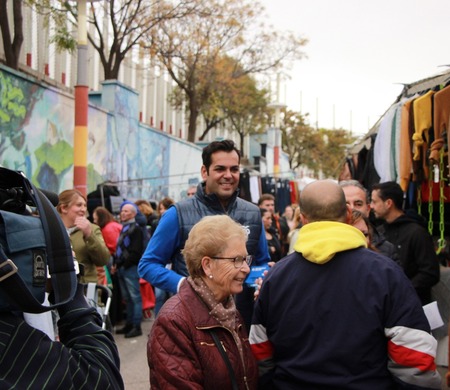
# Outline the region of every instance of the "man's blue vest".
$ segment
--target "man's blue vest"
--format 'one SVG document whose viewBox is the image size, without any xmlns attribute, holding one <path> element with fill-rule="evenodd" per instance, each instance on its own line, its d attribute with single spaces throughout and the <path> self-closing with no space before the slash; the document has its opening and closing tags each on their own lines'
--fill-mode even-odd
<svg viewBox="0 0 450 390">
<path fill-rule="evenodd" d="M 238 197 L 238 190 L 232 195 L 226 208 L 221 203 L 215 194 L 204 194 L 203 185 L 199 184 L 195 197 L 183 200 L 175 204 L 180 228 L 180 245 L 172 261 L 172 270 L 181 275 L 187 276 L 188 272 L 181 250 L 183 249 L 189 233 L 193 226 L 201 219 L 206 216 L 215 215 L 227 215 L 237 222 L 241 224 L 248 234 L 248 240 L 246 245 L 248 253 L 252 256 L 256 254 L 261 233 L 262 227 L 261 216 L 259 208 L 255 205 Z"/>
</svg>

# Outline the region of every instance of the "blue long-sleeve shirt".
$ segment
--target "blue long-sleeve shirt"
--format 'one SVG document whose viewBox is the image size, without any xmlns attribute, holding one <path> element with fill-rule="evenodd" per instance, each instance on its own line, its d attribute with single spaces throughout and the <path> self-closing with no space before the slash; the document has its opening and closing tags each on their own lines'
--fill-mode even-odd
<svg viewBox="0 0 450 390">
<path fill-rule="evenodd" d="M 139 263 L 138 269 L 140 277 L 146 280 L 155 287 L 171 292 L 176 293 L 180 282 L 185 275 L 180 275 L 166 267 L 180 248 L 181 243 L 180 224 L 178 218 L 176 207 L 170 207 L 164 214 L 161 219 L 156 230 L 151 239 Z M 266 264 L 270 258 L 266 239 L 264 229 L 261 221 L 261 232 L 256 253 L 248 253 L 254 256 L 254 265 L 261 265 Z"/>
</svg>

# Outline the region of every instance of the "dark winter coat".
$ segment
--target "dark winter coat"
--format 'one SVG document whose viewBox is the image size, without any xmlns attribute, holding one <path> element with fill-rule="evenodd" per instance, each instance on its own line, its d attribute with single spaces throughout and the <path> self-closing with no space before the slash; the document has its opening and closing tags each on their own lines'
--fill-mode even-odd
<svg viewBox="0 0 450 390">
<path fill-rule="evenodd" d="M 244 355 L 242 359 L 232 333 L 211 316 L 206 305 L 201 300 L 187 281 L 183 281 L 179 293 L 168 300 L 159 313 L 153 326 L 148 343 L 148 355 L 150 371 L 151 389 L 232 389 L 228 368 L 214 342 L 209 330 L 214 329 L 225 350 L 233 368 L 239 389 L 256 389 L 258 376 L 256 363 L 250 349 L 247 332 L 243 326 L 241 317 L 236 310 L 236 329 L 242 344 Z"/>
<path fill-rule="evenodd" d="M 387 240 L 396 246 L 399 258 L 398 262 L 407 276 L 411 281 L 419 296 L 423 304 L 429 303 L 431 299 L 431 287 L 438 283 L 440 274 L 438 257 L 436 255 L 432 238 L 425 228 L 420 225 L 417 220 L 406 215 L 402 215 L 391 223 L 386 223 L 378 228 L 383 233 Z"/>
</svg>

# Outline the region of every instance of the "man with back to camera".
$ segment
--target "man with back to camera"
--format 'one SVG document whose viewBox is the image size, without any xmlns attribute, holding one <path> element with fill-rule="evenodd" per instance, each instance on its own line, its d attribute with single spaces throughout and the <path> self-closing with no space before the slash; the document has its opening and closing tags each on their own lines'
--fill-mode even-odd
<svg viewBox="0 0 450 390">
<path fill-rule="evenodd" d="M 440 275 L 439 262 L 433 244 L 432 238 L 426 229 L 420 225 L 419 221 L 406 215 L 402 208 L 404 195 L 403 191 L 398 183 L 392 181 L 390 182 L 379 183 L 372 186 L 372 194 L 371 207 L 373 210 L 376 218 L 384 220 L 384 224 L 379 228 L 386 238 L 396 246 L 399 257 L 399 263 L 407 276 L 411 281 L 423 305 L 427 304 L 431 302 L 431 287 L 438 283 Z"/>
<path fill-rule="evenodd" d="M 370 213 L 369 194 L 365 187 L 357 180 L 346 180 L 344 181 L 340 181 L 339 184 L 343 190 L 347 204 L 353 209 L 360 211 L 365 217 L 370 218 Z M 374 247 L 381 253 L 397 262 L 398 262 L 398 255 L 395 247 L 391 242 L 387 241 L 383 234 L 378 231 L 375 226 L 371 225 L 371 228 L 373 233 L 371 242 Z"/>
<path fill-rule="evenodd" d="M 402 388 L 429 389 L 440 389 L 441 381 L 434 362 L 437 343 L 430 333 L 428 321 L 411 284 L 397 264 L 384 256 L 367 249 L 364 235 L 348 223 L 351 213 L 342 190 L 337 183 L 327 180 L 320 180 L 307 185 L 300 195 L 300 207 L 303 226 L 299 233 L 294 252 L 270 269 L 264 280 L 257 299 L 250 334 L 250 342 L 260 369 L 261 388 L 292 389 L 338 389 L 372 390 Z"/>
<path fill-rule="evenodd" d="M 205 216 L 212 215 L 226 214 L 243 226 L 248 232 L 247 250 L 250 255 L 254 256 L 256 265 L 264 265 L 270 260 L 264 229 L 262 225 L 259 208 L 255 205 L 238 197 L 238 187 L 240 175 L 240 154 L 233 141 L 229 140 L 213 141 L 203 149 L 202 156 L 203 163 L 201 170 L 203 182 L 198 185 L 196 194 L 192 198 L 184 199 L 168 209 L 162 217 L 154 234 L 139 264 L 139 275 L 154 286 L 173 293 L 177 292 L 181 282 L 188 274 L 187 268 L 181 252 L 192 226 Z M 244 285 L 244 291 L 236 296 L 236 304 L 249 330 L 253 308 L 253 297 L 254 289 Z M 172 270 L 165 268 L 167 263 L 172 263 Z"/>
</svg>

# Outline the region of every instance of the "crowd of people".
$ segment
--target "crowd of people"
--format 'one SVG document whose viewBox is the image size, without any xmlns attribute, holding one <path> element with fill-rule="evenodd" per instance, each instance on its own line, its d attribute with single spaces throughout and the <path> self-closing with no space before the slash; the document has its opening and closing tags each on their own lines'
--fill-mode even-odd
<svg viewBox="0 0 450 390">
<path fill-rule="evenodd" d="M 283 210 L 275 210 L 274 194 L 263 194 L 256 205 L 239 197 L 240 153 L 232 140 L 213 141 L 203 149 L 201 173 L 203 181 L 196 186 L 189 186 L 186 198 L 178 202 L 164 197 L 156 206 L 144 199 L 122 202 L 118 220 L 104 207 L 95 208 L 92 223 L 86 216 L 86 198 L 75 189 L 60 193 L 57 209 L 69 235 L 75 256 L 85 269 L 81 281 L 111 285 L 116 300 L 112 315 L 116 324 L 123 323 L 114 333 L 129 338 L 141 336 L 143 315 L 143 283 L 148 283 L 155 295 L 154 320 L 147 344 L 150 388 L 293 389 L 343 388 L 348 389 L 392 389 L 396 388 L 441 389 L 441 381 L 435 362 L 437 343 L 432 334 L 422 306 L 431 301 L 431 289 L 439 280 L 439 264 L 431 237 L 418 220 L 402 210 L 403 192 L 396 182 L 378 183 L 369 192 L 357 181 L 336 182 L 329 180 L 319 180 L 309 184 L 301 191 L 298 205 L 289 205 Z M 268 269 L 255 283 L 247 283 L 249 274 L 259 268 Z"/>
</svg>

